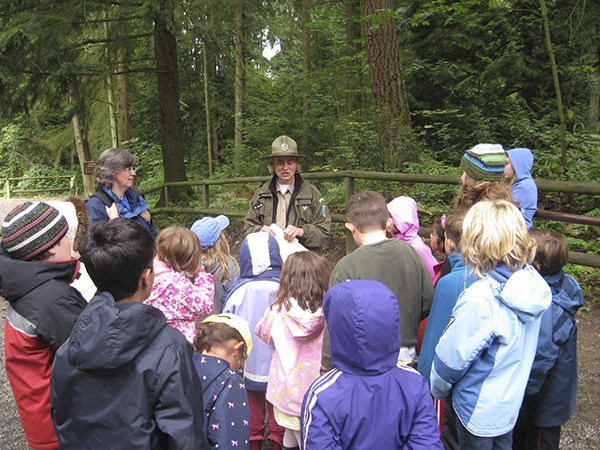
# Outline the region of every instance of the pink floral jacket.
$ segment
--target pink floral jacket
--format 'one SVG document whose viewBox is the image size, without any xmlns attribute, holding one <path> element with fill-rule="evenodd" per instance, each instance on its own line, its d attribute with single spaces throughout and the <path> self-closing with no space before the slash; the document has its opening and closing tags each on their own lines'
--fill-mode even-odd
<svg viewBox="0 0 600 450">
<path fill-rule="evenodd" d="M 286 312 L 284 307 L 280 312 L 275 304 L 266 309 L 264 316 L 257 325 L 255 332 L 263 341 L 274 346 L 270 368 L 266 397 L 277 409 L 291 416 L 300 417 L 301 408 L 304 395 L 314 380 L 319 377 L 321 350 L 324 326 L 324 317 L 321 307 L 314 313 L 301 309 L 295 299 L 291 298 L 292 307 Z"/>
<path fill-rule="evenodd" d="M 144 301 L 145 304 L 155 307 L 164 313 L 167 319 L 167 323 L 182 332 L 188 341 L 192 344 L 196 331 L 196 321 L 203 316 L 210 314 L 214 303 L 214 277 L 202 268 L 194 277 L 193 282 L 182 273 L 176 271 L 162 261 L 154 259 L 154 265 L 155 277 L 153 287 L 149 298 Z"/>
</svg>

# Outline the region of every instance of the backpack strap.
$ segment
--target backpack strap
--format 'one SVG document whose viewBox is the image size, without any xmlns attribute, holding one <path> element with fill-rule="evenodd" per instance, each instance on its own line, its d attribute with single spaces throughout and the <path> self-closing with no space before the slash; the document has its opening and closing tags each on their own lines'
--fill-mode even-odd
<svg viewBox="0 0 600 450">
<path fill-rule="evenodd" d="M 110 207 L 114 202 L 114 201 L 107 193 L 102 190 L 99 190 L 93 194 L 92 197 L 96 197 L 100 199 L 105 206 Z"/>
</svg>

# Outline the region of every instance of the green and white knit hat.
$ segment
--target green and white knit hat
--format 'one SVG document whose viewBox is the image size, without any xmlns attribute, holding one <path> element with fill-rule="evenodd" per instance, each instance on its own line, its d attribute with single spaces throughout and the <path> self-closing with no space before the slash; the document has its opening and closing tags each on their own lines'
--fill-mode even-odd
<svg viewBox="0 0 600 450">
<path fill-rule="evenodd" d="M 57 209 L 43 202 L 27 202 L 18 206 L 8 213 L 2 225 L 2 237 L 4 247 L 12 257 L 18 260 L 29 260 L 51 248 L 63 238 L 68 230 L 68 224 L 66 219 Z"/>
<path fill-rule="evenodd" d="M 462 170 L 476 180 L 487 181 L 497 181 L 503 179 L 503 174 L 505 166 L 505 151 L 500 144 L 478 144 L 464 154 L 461 160 L 460 166 Z"/>
</svg>

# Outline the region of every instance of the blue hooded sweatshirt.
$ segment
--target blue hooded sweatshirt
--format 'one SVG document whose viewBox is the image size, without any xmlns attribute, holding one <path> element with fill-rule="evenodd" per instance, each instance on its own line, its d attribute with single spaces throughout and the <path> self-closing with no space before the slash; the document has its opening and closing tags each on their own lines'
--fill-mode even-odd
<svg viewBox="0 0 600 450">
<path fill-rule="evenodd" d="M 525 400 L 530 422 L 539 427 L 553 427 L 560 426 L 567 422 L 575 410 L 577 393 L 577 328 L 575 315 L 584 302 L 583 292 L 574 278 L 560 270 L 558 274 L 544 276 L 552 292 L 552 304 L 542 317 L 536 355 L 527 386 Z"/>
<path fill-rule="evenodd" d="M 283 264 L 278 243 L 274 237 L 265 232 L 255 232 L 246 236 L 240 248 L 240 276 L 232 282 L 222 299 L 224 303 L 223 312 L 236 314 L 247 320 L 251 331 L 253 331 L 267 308 L 275 301 L 280 279 L 280 271 Z M 254 391 L 266 391 L 272 351 L 273 347 L 267 344 L 252 332 L 252 350 L 245 365 L 245 382 L 247 390 Z"/>
<path fill-rule="evenodd" d="M 537 210 L 538 196 L 538 190 L 530 172 L 532 168 L 534 160 L 534 156 L 530 149 L 524 148 L 516 148 L 506 151 L 515 175 L 515 181 L 511 188 L 513 199 L 518 203 L 526 223 L 528 229 L 533 228 L 533 217 Z"/>
<path fill-rule="evenodd" d="M 542 316 L 551 303 L 551 292 L 547 284 L 532 266 L 527 266 L 512 273 L 506 265 L 499 265 L 467 288 L 460 297 L 453 311 L 453 317 L 435 349 L 435 356 L 430 376 L 432 394 L 439 399 L 446 399 L 451 393 L 454 408 L 460 421 L 470 433 L 480 437 L 495 437 L 508 433 L 515 425 L 535 355 Z"/>
<path fill-rule="evenodd" d="M 324 296 L 323 311 L 330 331 L 332 360 L 336 367 L 319 378 L 311 385 L 304 398 L 301 420 L 301 448 L 305 450 L 350 449 L 442 449 L 433 403 L 425 380 L 415 370 L 396 364 L 401 344 L 398 330 L 400 323 L 400 313 L 396 297 L 383 283 L 371 280 L 349 280 L 333 286 Z"/>
</svg>

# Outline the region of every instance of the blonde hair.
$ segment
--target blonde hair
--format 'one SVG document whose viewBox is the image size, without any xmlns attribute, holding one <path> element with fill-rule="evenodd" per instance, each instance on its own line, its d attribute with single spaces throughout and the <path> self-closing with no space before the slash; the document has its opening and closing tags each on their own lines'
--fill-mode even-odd
<svg viewBox="0 0 600 450">
<path fill-rule="evenodd" d="M 505 200 L 513 203 L 513 199 L 510 186 L 504 180 L 493 181 L 477 180 L 465 173 L 464 181 L 461 186 L 455 198 L 454 207 L 455 210 L 466 209 L 480 201 L 491 200 Z"/>
<path fill-rule="evenodd" d="M 500 264 L 506 264 L 513 272 L 531 263 L 534 259 L 536 247 L 535 241 L 529 235 L 522 215 L 515 205 L 503 200 L 481 201 L 472 206 L 465 216 L 463 224 L 463 235 L 461 241 L 461 249 L 467 263 L 473 267 L 476 276 L 480 278 Z"/>
<path fill-rule="evenodd" d="M 202 251 L 200 243 L 197 237 L 192 231 L 187 228 L 178 226 L 170 226 L 161 231 L 157 237 L 156 242 L 156 248 L 157 258 L 164 262 L 176 271 L 180 272 L 191 278 L 199 271 L 202 265 Z"/>
<path fill-rule="evenodd" d="M 203 262 L 206 272 L 213 273 L 213 269 L 217 262 L 220 264 L 220 268 L 219 273 L 221 279 L 217 281 L 222 281 L 227 280 L 232 281 L 232 275 L 229 270 L 228 258 L 229 256 L 235 267 L 237 272 L 239 268 L 239 265 L 235 258 L 231 257 L 230 248 L 228 238 L 224 230 L 221 233 L 214 246 L 204 249 L 204 255 Z"/>
</svg>

